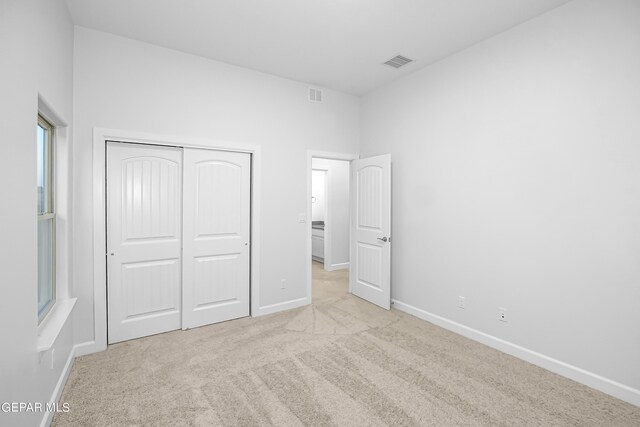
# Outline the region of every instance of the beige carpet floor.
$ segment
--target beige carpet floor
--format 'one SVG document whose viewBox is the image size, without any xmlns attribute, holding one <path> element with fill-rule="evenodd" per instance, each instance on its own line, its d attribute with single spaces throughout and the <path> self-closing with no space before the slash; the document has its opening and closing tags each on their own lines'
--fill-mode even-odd
<svg viewBox="0 0 640 427">
<path fill-rule="evenodd" d="M 640 408 L 631 405 L 398 311 L 386 311 L 348 294 L 346 271 L 326 273 L 314 262 L 314 304 L 310 306 L 258 318 L 246 318 L 186 331 L 177 331 L 112 345 L 105 352 L 77 358 L 60 400 L 70 404 L 70 412 L 56 414 L 53 426 L 123 426 L 128 425 L 167 426 L 200 425 L 257 426 L 338 425 L 343 426 L 446 425 L 640 426 Z"/>
</svg>

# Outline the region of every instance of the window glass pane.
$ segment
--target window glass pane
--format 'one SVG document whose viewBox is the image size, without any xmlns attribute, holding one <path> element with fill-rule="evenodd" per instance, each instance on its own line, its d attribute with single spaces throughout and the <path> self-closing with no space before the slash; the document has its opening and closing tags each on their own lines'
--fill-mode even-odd
<svg viewBox="0 0 640 427">
<path fill-rule="evenodd" d="M 37 229 L 38 241 L 37 264 L 38 277 L 37 300 L 39 322 L 43 319 L 55 303 L 55 216 L 53 210 L 52 174 L 53 170 L 53 158 L 52 154 L 53 140 L 53 127 L 42 117 L 38 115 L 37 130 L 37 204 L 38 222 Z"/>
<path fill-rule="evenodd" d="M 54 218 L 38 220 L 38 315 L 40 319 L 47 313 L 54 299 L 54 271 L 53 267 L 54 263 Z"/>
<path fill-rule="evenodd" d="M 38 202 L 38 215 L 49 211 L 49 178 L 50 174 L 49 169 L 49 151 L 48 130 L 38 124 L 37 127 L 37 180 Z"/>
</svg>

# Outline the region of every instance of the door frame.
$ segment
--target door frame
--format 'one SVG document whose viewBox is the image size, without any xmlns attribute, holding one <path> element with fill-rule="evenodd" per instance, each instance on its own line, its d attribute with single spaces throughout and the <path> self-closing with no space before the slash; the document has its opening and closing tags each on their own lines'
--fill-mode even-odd
<svg viewBox="0 0 640 427">
<path fill-rule="evenodd" d="M 360 158 L 358 154 L 349 153 L 329 152 L 311 150 L 307 150 L 307 211 L 306 216 L 307 220 L 306 229 L 307 249 L 306 260 L 307 264 L 306 271 L 307 281 L 306 288 L 307 304 L 312 304 L 312 266 L 311 262 L 312 258 L 312 189 L 312 172 L 313 168 L 312 163 L 312 158 L 318 158 L 330 160 L 338 160 L 351 162 Z M 326 261 L 327 241 L 325 240 L 325 263 Z M 352 213 L 350 211 L 350 222 Z M 350 200 L 352 196 L 350 193 Z"/>
<path fill-rule="evenodd" d="M 178 136 L 162 135 L 134 131 L 100 128 L 93 128 L 93 261 L 94 341 L 84 344 L 77 355 L 92 353 L 105 350 L 107 346 L 107 290 L 106 206 L 106 159 L 107 141 L 205 149 L 239 152 L 251 154 L 250 268 L 250 316 L 258 315 L 259 311 L 260 241 L 260 201 L 261 151 L 259 146 L 244 143 Z"/>
</svg>

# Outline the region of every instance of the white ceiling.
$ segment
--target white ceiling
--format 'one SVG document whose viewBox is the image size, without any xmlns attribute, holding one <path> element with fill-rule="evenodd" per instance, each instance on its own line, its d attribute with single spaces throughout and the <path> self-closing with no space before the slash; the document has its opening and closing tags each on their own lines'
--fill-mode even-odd
<svg viewBox="0 0 640 427">
<path fill-rule="evenodd" d="M 570 0 L 66 0 L 74 22 L 79 25 L 308 83 L 360 95 L 565 3 Z M 416 60 L 401 69 L 394 69 L 381 63 L 399 54 Z"/>
</svg>

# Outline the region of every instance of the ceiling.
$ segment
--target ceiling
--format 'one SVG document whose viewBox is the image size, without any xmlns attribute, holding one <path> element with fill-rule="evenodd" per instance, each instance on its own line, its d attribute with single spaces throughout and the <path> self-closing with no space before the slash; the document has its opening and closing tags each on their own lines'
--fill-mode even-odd
<svg viewBox="0 0 640 427">
<path fill-rule="evenodd" d="M 240 66 L 357 95 L 363 94 L 565 3 L 570 0 L 66 0 L 75 24 Z M 416 60 L 400 69 L 395 69 L 382 63 L 399 54 Z"/>
</svg>

